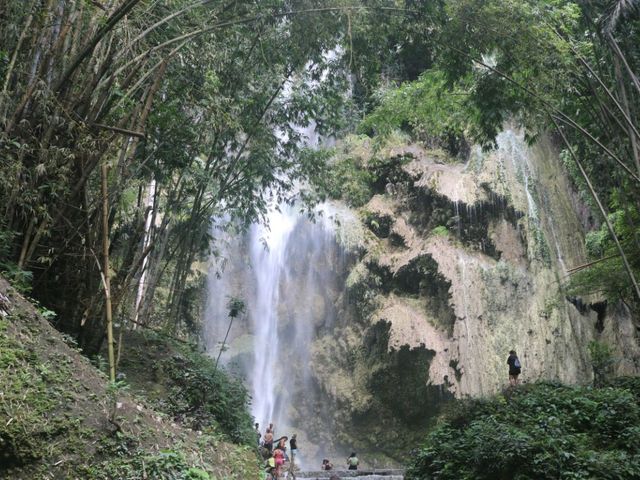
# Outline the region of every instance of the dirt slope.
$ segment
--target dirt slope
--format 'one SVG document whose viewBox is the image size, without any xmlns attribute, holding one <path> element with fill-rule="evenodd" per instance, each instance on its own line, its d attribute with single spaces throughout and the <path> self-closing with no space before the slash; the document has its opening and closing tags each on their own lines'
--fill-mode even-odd
<svg viewBox="0 0 640 480">
<path fill-rule="evenodd" d="M 206 434 L 182 427 L 149 407 L 141 397 L 134 396 L 126 389 L 110 388 L 104 375 L 73 347 L 73 342 L 52 327 L 36 308 L 0 278 L 0 478 L 23 479 L 143 479 L 166 478 L 219 479 L 224 478 L 245 479 L 258 478 L 258 466 L 251 449 L 225 442 L 221 434 L 212 429 Z"/>
</svg>

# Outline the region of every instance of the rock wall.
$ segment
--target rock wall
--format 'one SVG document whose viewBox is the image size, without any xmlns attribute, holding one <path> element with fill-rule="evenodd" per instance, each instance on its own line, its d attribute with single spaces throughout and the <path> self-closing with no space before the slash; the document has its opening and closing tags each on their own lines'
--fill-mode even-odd
<svg viewBox="0 0 640 480">
<path fill-rule="evenodd" d="M 387 171 L 377 182 L 377 192 L 359 212 L 360 225 L 340 224 L 343 231 L 366 230 L 354 251 L 355 259 L 347 271 L 346 290 L 336 301 L 342 311 L 334 328 L 314 342 L 311 368 L 318 385 L 332 400 L 331 424 L 338 432 L 336 441 L 364 451 L 382 443 L 385 453 L 407 452 L 427 426 L 437 406 L 444 398 L 488 395 L 508 384 L 506 360 L 509 350 L 516 349 L 523 363 L 522 381 L 556 380 L 587 385 L 592 379 L 588 342 L 597 339 L 615 347 L 615 374 L 638 374 L 640 362 L 637 334 L 623 305 L 604 306 L 597 298 L 568 299 L 562 291 L 570 268 L 585 263 L 584 232 L 592 220 L 572 189 L 550 139 L 542 139 L 530 148 L 519 133 L 508 129 L 499 135 L 494 152 L 473 151 L 467 163 L 457 162 L 440 153 L 409 144 L 392 146 L 375 153 L 370 140 L 360 139 L 347 155 L 359 155 L 363 164 L 376 155 L 389 159 Z"/>
<path fill-rule="evenodd" d="M 587 344 L 595 338 L 615 347 L 615 374 L 638 374 L 640 363 L 637 333 L 623 305 L 606 305 L 597 298 L 568 299 L 562 289 L 570 269 L 585 262 L 584 233 L 594 222 L 566 178 L 553 142 L 543 138 L 530 148 L 514 130 L 506 130 L 497 138 L 497 148 L 487 153 L 475 148 L 465 163 L 399 139 L 380 147 L 367 137 L 350 138 L 337 148 L 336 161 L 349 157 L 362 172 L 352 175 L 354 183 L 366 178 L 367 184 L 350 184 L 360 199 L 369 191 L 369 201 L 357 210 L 334 204 L 326 208 L 325 218 L 335 222 L 335 237 L 300 217 L 290 234 L 282 262 L 282 278 L 277 292 L 278 339 L 277 365 L 269 369 L 275 383 L 276 424 L 289 434 L 297 432 L 304 468 L 313 468 L 324 457 L 339 459 L 356 449 L 365 467 L 391 466 L 419 443 L 441 405 L 449 399 L 492 394 L 508 384 L 506 358 L 510 349 L 518 350 L 523 366 L 522 381 L 554 380 L 588 385 L 593 379 Z M 259 283 L 247 255 L 247 238 L 231 242 L 235 249 L 222 282 L 212 277 L 210 304 L 222 312 L 208 314 L 223 321 L 209 324 L 209 350 L 216 355 L 228 323 L 224 313 L 225 298 L 231 294 L 249 299 L 249 317 L 259 320 L 265 314 L 251 304 Z M 261 340 L 253 332 L 249 318 L 240 318 L 232 327 L 222 362 L 251 378 L 253 351 Z M 265 392 L 253 392 L 256 400 Z"/>
</svg>

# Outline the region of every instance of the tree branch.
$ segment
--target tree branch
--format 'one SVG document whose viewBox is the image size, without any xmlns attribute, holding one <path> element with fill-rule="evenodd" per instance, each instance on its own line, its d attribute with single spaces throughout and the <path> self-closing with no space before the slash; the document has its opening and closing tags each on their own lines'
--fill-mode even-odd
<svg viewBox="0 0 640 480">
<path fill-rule="evenodd" d="M 92 123 L 91 126 L 99 128 L 116 132 L 125 135 L 132 136 L 140 138 L 145 139 L 146 137 L 145 133 L 136 131 L 129 130 L 117 127 L 111 126 L 106 125 L 98 123 Z"/>
</svg>

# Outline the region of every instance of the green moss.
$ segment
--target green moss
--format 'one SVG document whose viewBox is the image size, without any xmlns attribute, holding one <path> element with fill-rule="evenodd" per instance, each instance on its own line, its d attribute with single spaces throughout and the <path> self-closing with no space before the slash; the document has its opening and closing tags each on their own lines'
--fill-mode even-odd
<svg viewBox="0 0 640 480">
<path fill-rule="evenodd" d="M 7 334 L 8 322 L 13 321 L 11 316 L 5 320 L 0 320 L 0 386 L 2 386 L 2 403 L 3 407 L 0 411 L 0 446 L 2 465 L 19 466 L 31 463 L 51 452 L 58 452 L 62 449 L 56 440 L 60 435 L 77 434 L 78 421 L 56 411 L 61 403 L 68 399 L 67 389 L 73 385 L 71 371 L 64 362 L 54 366 L 46 362 L 42 363 L 35 355 Z"/>
<path fill-rule="evenodd" d="M 166 478 L 177 479 L 203 479 L 230 478 L 241 480 L 259 477 L 259 467 L 256 454 L 248 447 L 230 444 L 215 422 L 196 438 L 195 433 L 185 428 L 158 424 L 166 415 L 131 408 L 145 402 L 141 398 L 133 402 L 130 394 L 121 388 L 109 389 L 103 376 L 71 350 L 23 300 L 15 300 L 11 317 L 0 318 L 0 477 L 21 479 L 48 478 L 118 479 Z M 194 376 L 194 385 L 204 380 L 204 389 L 218 388 L 219 384 L 207 384 L 201 370 L 216 376 L 206 359 L 198 357 L 189 347 L 183 346 L 174 363 L 163 365 L 169 376 L 177 376 L 180 362 L 188 358 L 191 363 L 183 373 L 201 372 Z M 219 410 L 232 408 L 233 400 L 211 395 Z M 236 415 L 248 415 L 242 399 Z M 148 374 L 150 358 L 146 363 L 140 358 L 140 368 Z M 228 385 L 221 389 L 224 395 L 234 396 Z M 171 451 L 157 453 L 156 449 L 171 445 Z M 116 401 L 123 402 L 123 409 L 111 409 Z M 191 388 L 180 395 L 192 395 L 195 387 Z M 236 422 L 238 417 L 231 413 L 229 422 Z"/>
<path fill-rule="evenodd" d="M 381 282 L 380 278 L 376 275 L 372 273 L 364 262 L 359 262 L 351 271 L 347 279 L 345 284 L 349 298 L 349 303 L 354 306 L 354 311 L 358 319 L 363 322 L 366 322 L 379 306 L 378 292 Z"/>
<path fill-rule="evenodd" d="M 431 230 L 431 234 L 435 236 L 448 236 L 449 232 L 446 226 L 441 225 L 436 227 Z"/>
<path fill-rule="evenodd" d="M 352 325 L 340 330 L 335 342 L 321 342 L 315 345 L 314 368 L 320 368 L 319 373 L 335 396 L 338 406 L 331 409 L 332 414 L 330 420 L 338 424 L 348 424 L 349 429 L 335 428 L 332 440 L 337 448 L 354 449 L 368 452 L 366 460 L 369 464 L 384 462 L 392 466 L 419 442 L 439 407 L 437 403 L 445 399 L 442 389 L 428 384 L 427 376 L 433 353 L 422 347 L 412 349 L 407 346 L 396 349 L 389 349 L 389 322 L 380 321 L 357 330 Z"/>
<path fill-rule="evenodd" d="M 169 478 L 179 480 L 208 480 L 212 477 L 204 470 L 191 466 L 180 452 L 172 451 L 163 451 L 156 455 L 137 454 L 132 457 L 128 457 L 106 461 L 94 466 L 87 467 L 80 473 L 89 478 L 99 480 L 107 480 L 115 478 L 125 478 L 129 480 L 141 480 L 149 478 Z"/>
<path fill-rule="evenodd" d="M 544 307 L 540 314 L 545 318 L 551 317 L 554 311 L 557 310 L 562 303 L 563 299 L 557 291 L 556 293 L 551 296 L 546 298 L 545 301 Z"/>
</svg>

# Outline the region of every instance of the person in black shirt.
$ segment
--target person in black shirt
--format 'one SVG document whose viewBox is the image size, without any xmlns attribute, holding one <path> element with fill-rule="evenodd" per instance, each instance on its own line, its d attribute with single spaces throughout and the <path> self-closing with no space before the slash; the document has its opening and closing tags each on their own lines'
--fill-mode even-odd
<svg viewBox="0 0 640 480">
<path fill-rule="evenodd" d="M 291 456 L 291 460 L 294 461 L 294 460 L 297 455 L 297 435 L 293 434 L 289 442 L 290 444 Z"/>
<path fill-rule="evenodd" d="M 514 349 L 509 352 L 509 356 L 507 360 L 507 363 L 509 367 L 509 381 L 511 386 L 517 386 L 519 382 L 518 377 L 521 372 L 521 365 L 516 353 Z"/>
</svg>

